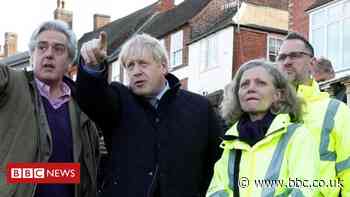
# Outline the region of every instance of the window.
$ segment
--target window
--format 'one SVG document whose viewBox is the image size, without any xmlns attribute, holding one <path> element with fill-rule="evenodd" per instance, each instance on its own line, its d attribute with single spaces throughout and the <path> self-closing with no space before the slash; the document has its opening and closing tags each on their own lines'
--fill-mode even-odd
<svg viewBox="0 0 350 197">
<path fill-rule="evenodd" d="M 346 43 L 350 42 L 350 0 L 343 0 L 323 8 L 310 13 L 310 40 L 315 50 L 315 56 L 319 57 L 324 56 L 330 59 L 334 67 L 335 71 L 340 71 L 345 69 L 350 68 L 350 46 Z"/>
<path fill-rule="evenodd" d="M 282 44 L 283 40 L 280 38 L 269 36 L 268 39 L 268 44 L 267 42 L 268 49 L 267 53 L 268 57 L 266 58 L 270 61 L 275 62 L 276 58 L 278 54 L 279 49 Z"/>
<path fill-rule="evenodd" d="M 207 67 L 210 68 L 216 67 L 218 65 L 217 60 L 218 62 L 218 50 L 217 43 L 218 45 L 217 35 L 216 37 L 215 35 L 208 38 L 208 51 L 207 49 L 208 54 L 208 58 Z"/>
<path fill-rule="evenodd" d="M 238 0 L 232 0 L 230 1 L 225 3 L 221 8 L 222 10 L 226 10 L 230 9 L 235 8 L 237 7 L 239 3 Z"/>
<path fill-rule="evenodd" d="M 171 35 L 170 60 L 171 67 L 175 67 L 181 65 L 182 65 L 183 49 L 183 31 L 181 30 Z"/>
<path fill-rule="evenodd" d="M 215 34 L 211 36 L 202 40 L 200 44 L 200 58 L 201 72 L 204 72 L 208 70 L 217 66 L 218 66 L 218 36 Z"/>
<path fill-rule="evenodd" d="M 118 60 L 117 62 L 113 62 L 112 67 L 112 72 L 111 81 L 120 81 L 120 65 Z"/>
<path fill-rule="evenodd" d="M 200 41 L 200 50 L 199 54 L 200 62 L 199 60 L 200 66 L 201 73 L 202 72 L 206 70 L 208 66 L 207 67 L 208 57 L 207 53 L 208 49 L 208 44 L 207 39 L 203 39 L 205 40 Z"/>
</svg>

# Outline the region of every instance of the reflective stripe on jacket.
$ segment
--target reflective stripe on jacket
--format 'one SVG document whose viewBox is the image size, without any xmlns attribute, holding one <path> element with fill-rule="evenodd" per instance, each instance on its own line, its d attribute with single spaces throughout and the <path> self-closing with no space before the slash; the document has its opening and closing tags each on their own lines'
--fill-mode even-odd
<svg viewBox="0 0 350 197">
<path fill-rule="evenodd" d="M 303 117 L 305 126 L 309 129 L 316 140 L 316 142 L 319 147 L 319 155 L 321 160 L 320 167 L 320 173 L 319 177 L 325 182 L 326 187 L 322 187 L 321 191 L 324 196 L 331 197 L 338 197 L 340 188 L 341 188 L 342 196 L 350 196 L 350 150 L 349 146 L 350 140 L 350 110 L 344 103 L 335 99 L 330 99 L 328 93 L 324 92 L 320 92 L 317 82 L 313 81 L 311 86 L 299 85 L 298 90 L 298 96 L 304 99 L 306 103 L 306 106 L 304 110 L 305 113 Z"/>
<path fill-rule="evenodd" d="M 248 197 L 252 196 L 256 197 L 260 196 L 264 197 L 277 196 L 287 196 L 291 194 L 299 196 L 313 196 L 318 191 L 300 187 L 293 188 L 293 184 L 300 180 L 306 180 L 310 181 L 316 179 L 317 173 L 319 169 L 319 160 L 316 146 L 309 131 L 301 125 L 290 123 L 289 115 L 281 114 L 275 118 L 270 126 L 264 139 L 263 139 L 251 147 L 246 143 L 238 139 L 230 140 L 224 140 L 221 146 L 224 150 L 222 157 L 216 164 L 213 178 L 206 196 L 215 197 L 234 196 L 233 191 L 233 179 L 234 175 L 236 150 L 242 150 L 242 155 L 240 160 L 238 180 L 240 196 Z M 227 135 L 238 137 L 237 123 L 227 133 Z"/>
</svg>

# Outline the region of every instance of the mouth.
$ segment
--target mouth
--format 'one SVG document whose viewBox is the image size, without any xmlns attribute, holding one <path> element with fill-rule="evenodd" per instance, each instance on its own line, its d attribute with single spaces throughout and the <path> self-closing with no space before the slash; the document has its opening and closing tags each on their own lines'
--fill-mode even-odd
<svg viewBox="0 0 350 197">
<path fill-rule="evenodd" d="M 250 97 L 245 100 L 247 101 L 249 102 L 250 101 L 259 101 L 259 99 L 255 97 Z"/>
<path fill-rule="evenodd" d="M 134 84 L 136 87 L 143 87 L 146 81 L 144 80 L 138 80 L 140 81 L 135 81 Z"/>
<path fill-rule="evenodd" d="M 44 65 L 43 63 L 43 68 L 53 69 L 56 67 L 54 65 L 49 63 L 45 63 Z"/>
<path fill-rule="evenodd" d="M 283 70 L 287 72 L 293 72 L 296 70 L 291 66 L 284 66 Z"/>
</svg>

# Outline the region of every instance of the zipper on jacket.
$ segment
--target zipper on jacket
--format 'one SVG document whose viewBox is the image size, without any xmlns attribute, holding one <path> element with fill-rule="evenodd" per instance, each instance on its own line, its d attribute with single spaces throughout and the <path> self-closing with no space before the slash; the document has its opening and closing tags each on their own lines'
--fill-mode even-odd
<svg viewBox="0 0 350 197">
<path fill-rule="evenodd" d="M 158 188 L 156 188 L 160 186 L 155 182 L 157 182 L 157 178 L 159 169 L 159 165 L 156 165 L 156 168 L 153 174 L 152 180 L 147 192 L 147 197 L 153 197 L 155 192 Z"/>
</svg>

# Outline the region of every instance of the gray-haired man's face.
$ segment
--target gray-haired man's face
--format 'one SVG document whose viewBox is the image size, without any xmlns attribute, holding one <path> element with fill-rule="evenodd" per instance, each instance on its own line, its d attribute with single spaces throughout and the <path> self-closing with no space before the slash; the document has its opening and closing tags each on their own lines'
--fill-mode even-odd
<svg viewBox="0 0 350 197">
<path fill-rule="evenodd" d="M 60 32 L 52 30 L 48 30 L 40 33 L 37 39 L 36 47 L 35 47 L 31 57 L 34 68 L 34 73 L 37 78 L 42 81 L 49 85 L 53 83 L 57 83 L 61 81 L 64 75 L 67 71 L 70 60 L 68 50 L 68 45 L 67 47 L 68 41 L 66 35 Z"/>
</svg>

